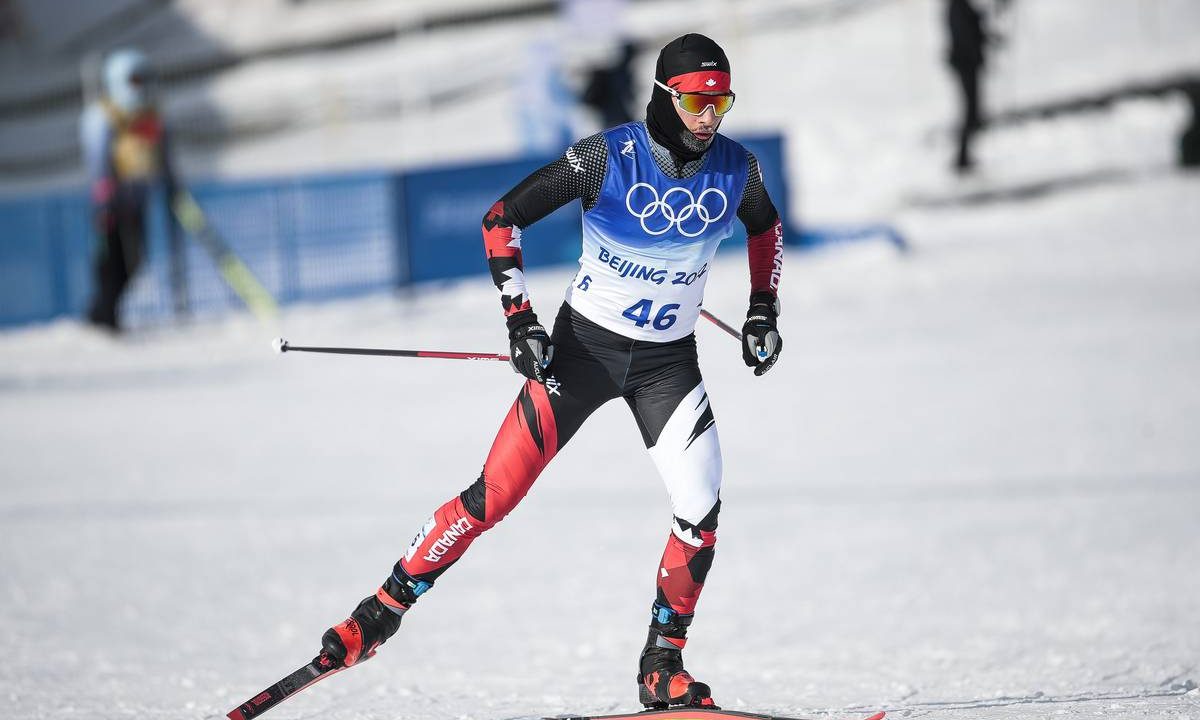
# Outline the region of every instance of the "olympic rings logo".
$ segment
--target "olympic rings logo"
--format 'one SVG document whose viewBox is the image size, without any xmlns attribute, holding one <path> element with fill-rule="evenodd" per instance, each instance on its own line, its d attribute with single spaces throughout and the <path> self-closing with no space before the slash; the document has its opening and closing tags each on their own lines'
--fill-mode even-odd
<svg viewBox="0 0 1200 720">
<path fill-rule="evenodd" d="M 674 228 L 685 237 L 695 237 L 705 232 L 712 223 L 722 219 L 728 208 L 727 196 L 718 188 L 707 188 L 695 197 L 689 189 L 682 187 L 672 187 L 660 196 L 655 187 L 645 182 L 638 182 L 631 187 L 626 196 L 626 206 L 631 215 L 639 219 L 642 229 L 648 234 L 654 236 L 662 235 Z M 639 211 L 633 208 L 634 196 L 642 187 L 650 193 L 648 200 Z M 684 202 L 679 208 L 672 205 L 667 200 L 676 194 L 681 195 Z M 721 201 L 720 211 L 715 211 L 715 200 L 706 205 L 706 198 L 711 194 Z"/>
</svg>

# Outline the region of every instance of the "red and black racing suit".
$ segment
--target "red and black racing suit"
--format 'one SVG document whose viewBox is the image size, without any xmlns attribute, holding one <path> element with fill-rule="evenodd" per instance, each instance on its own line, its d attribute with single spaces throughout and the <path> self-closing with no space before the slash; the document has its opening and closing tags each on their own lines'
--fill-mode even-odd
<svg viewBox="0 0 1200 720">
<path fill-rule="evenodd" d="M 439 507 L 395 568 L 408 586 L 419 580 L 421 592 L 457 561 L 478 536 L 498 523 L 520 502 L 545 467 L 595 409 L 618 396 L 625 399 L 671 495 L 675 519 L 656 579 L 658 603 L 682 614 L 692 614 L 713 557 L 720 500 L 721 458 L 713 414 L 698 367 L 694 334 L 665 343 L 631 339 L 594 323 L 564 302 L 552 330 L 554 356 L 545 385 L 527 380 L 499 430 L 478 479 L 459 495 Z M 575 143 L 562 157 L 531 174 L 499 200 L 483 218 L 483 235 L 490 269 L 510 322 L 532 311 L 522 283 L 512 283 L 522 268 L 520 231 L 572 200 L 581 199 L 585 213 L 596 204 L 605 178 L 608 155 L 605 137 L 599 133 Z M 780 219 L 764 187 L 756 158 L 748 153 L 749 172 L 737 215 L 747 230 L 752 292 L 776 292 L 781 242 Z M 703 159 L 681 164 L 664 148 L 652 143 L 655 162 L 667 177 L 688 178 L 700 170 Z"/>
</svg>

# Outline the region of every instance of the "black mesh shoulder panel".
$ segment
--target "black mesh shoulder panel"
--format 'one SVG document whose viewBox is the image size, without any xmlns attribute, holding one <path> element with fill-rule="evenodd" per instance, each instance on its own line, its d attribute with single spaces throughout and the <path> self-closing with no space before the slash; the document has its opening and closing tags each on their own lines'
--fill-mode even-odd
<svg viewBox="0 0 1200 720">
<path fill-rule="evenodd" d="M 779 215 L 768 194 L 762 179 L 761 169 L 755 156 L 747 150 L 748 168 L 747 179 L 742 200 L 737 212 L 739 218 L 745 226 L 748 234 L 752 236 L 769 230 L 774 224 Z"/>
<path fill-rule="evenodd" d="M 581 199 L 584 211 L 591 209 L 596 203 L 607 169 L 607 143 L 600 133 L 575 142 L 557 159 L 532 173 L 503 197 L 505 217 L 515 226 L 523 229 L 574 199 Z"/>
</svg>

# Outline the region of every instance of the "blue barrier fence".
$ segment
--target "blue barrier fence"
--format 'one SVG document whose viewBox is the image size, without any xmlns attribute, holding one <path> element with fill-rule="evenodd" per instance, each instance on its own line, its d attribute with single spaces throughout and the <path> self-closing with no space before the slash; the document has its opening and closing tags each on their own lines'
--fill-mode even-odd
<svg viewBox="0 0 1200 720">
<path fill-rule="evenodd" d="M 488 272 L 480 238 L 480 220 L 490 205 L 519 180 L 553 158 L 531 158 L 397 173 L 381 172 L 252 181 L 209 181 L 190 187 L 209 222 L 280 302 L 310 301 L 375 292 L 414 283 Z M 0 200 L 0 325 L 13 325 L 84 313 L 92 290 L 92 255 L 95 249 L 86 194 L 82 190 Z M 159 198 L 152 202 L 147 221 L 147 257 L 122 302 L 123 318 L 132 325 L 159 322 L 173 313 L 165 203 Z M 528 229 L 525 242 L 527 267 L 573 262 L 579 254 L 580 208 L 573 202 Z M 210 259 L 196 243 L 186 243 L 185 258 L 189 306 L 195 315 L 219 314 L 241 304 L 224 283 Z M 766 184 L 783 217 L 788 218 L 782 139 L 778 135 L 738 139 L 760 159 Z"/>
</svg>

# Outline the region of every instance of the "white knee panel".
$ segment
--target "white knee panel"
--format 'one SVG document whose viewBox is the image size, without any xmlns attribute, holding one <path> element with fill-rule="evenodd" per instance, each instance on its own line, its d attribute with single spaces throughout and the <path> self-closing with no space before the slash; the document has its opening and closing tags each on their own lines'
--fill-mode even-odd
<svg viewBox="0 0 1200 720">
<path fill-rule="evenodd" d="M 717 502 L 722 478 L 722 463 L 718 435 L 708 397 L 701 382 L 680 403 L 666 423 L 656 442 L 649 452 L 667 488 L 675 516 L 694 524 L 699 524 Z"/>
</svg>

